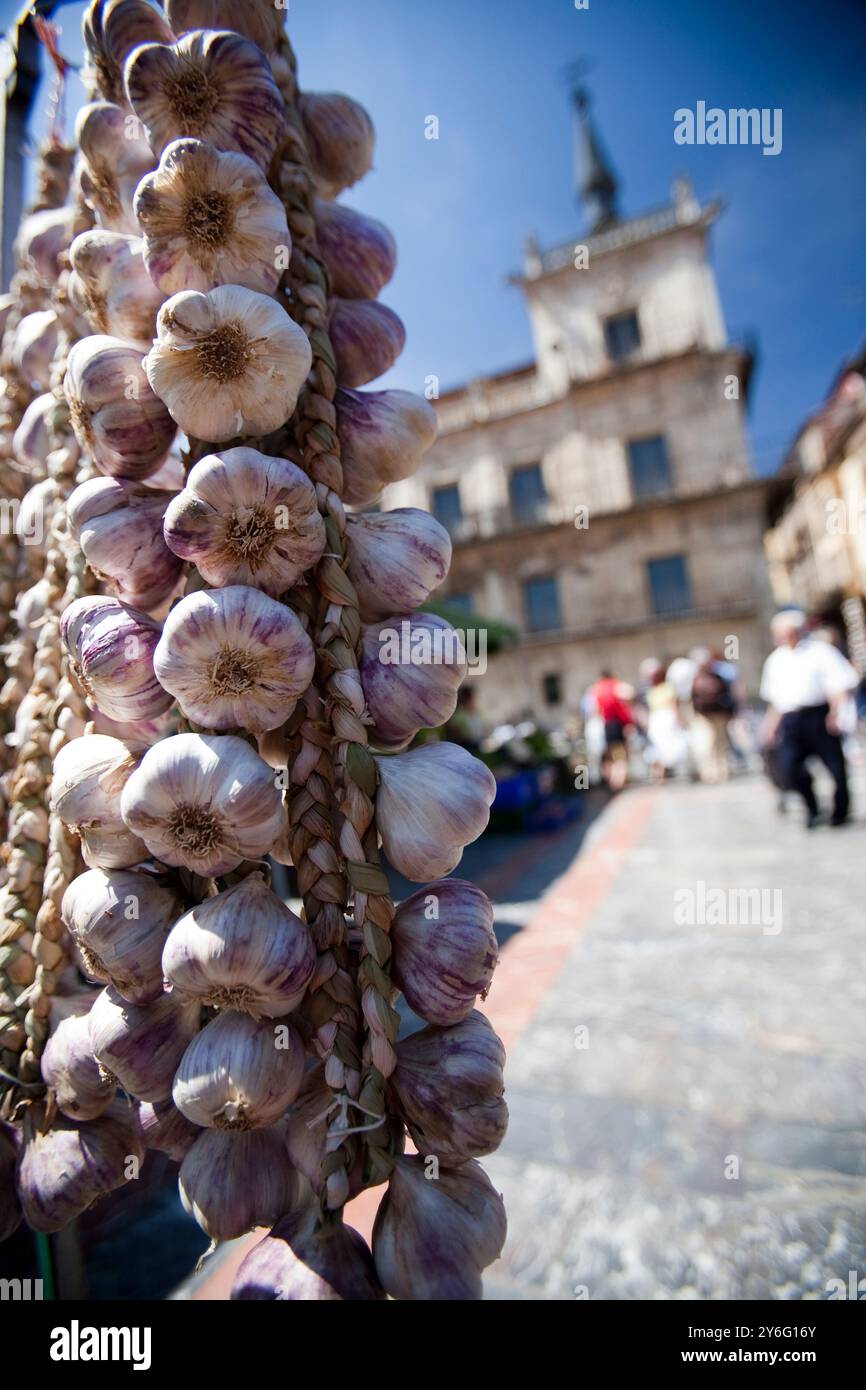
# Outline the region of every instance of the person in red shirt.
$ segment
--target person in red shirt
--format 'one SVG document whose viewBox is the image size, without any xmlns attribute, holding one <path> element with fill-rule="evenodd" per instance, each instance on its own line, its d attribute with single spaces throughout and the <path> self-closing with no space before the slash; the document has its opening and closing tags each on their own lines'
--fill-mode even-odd
<svg viewBox="0 0 866 1390">
<path fill-rule="evenodd" d="M 621 681 L 609 670 L 603 670 L 599 678 L 588 692 L 589 698 L 604 723 L 605 737 L 605 751 L 601 767 L 602 774 L 611 790 L 619 790 L 624 786 L 628 773 L 628 755 L 626 741 L 627 729 L 634 727 L 635 720 L 630 701 L 634 699 L 635 693 L 632 687 Z"/>
</svg>

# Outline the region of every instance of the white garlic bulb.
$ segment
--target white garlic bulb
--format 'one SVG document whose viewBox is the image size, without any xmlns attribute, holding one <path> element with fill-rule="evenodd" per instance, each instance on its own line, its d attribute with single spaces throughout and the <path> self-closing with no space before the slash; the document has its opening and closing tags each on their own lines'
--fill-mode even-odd
<svg viewBox="0 0 866 1390">
<path fill-rule="evenodd" d="M 147 142 L 141 138 L 140 127 L 121 107 L 108 101 L 97 101 L 81 108 L 76 119 L 75 139 L 82 158 L 78 173 L 79 187 L 83 200 L 97 216 L 101 227 L 135 236 L 139 231 L 133 211 L 133 197 L 140 178 L 153 167 L 155 161 Z"/>
<path fill-rule="evenodd" d="M 180 601 L 169 614 L 154 653 L 154 672 L 162 687 L 174 695 L 187 718 L 208 729 L 225 730 L 244 728 L 256 734 L 278 727 L 288 719 L 298 699 L 309 686 L 315 667 L 314 646 L 292 610 L 253 587 L 234 585 L 223 589 L 193 592 Z"/>
<path fill-rule="evenodd" d="M 69 253 L 72 269 L 66 286 L 71 303 L 87 320 L 94 332 L 113 336 L 148 349 L 154 337 L 156 316 L 163 297 L 150 279 L 142 255 L 143 244 L 140 239 L 127 234 L 101 229 L 94 229 L 82 233 L 73 241 Z"/>
<path fill-rule="evenodd" d="M 75 878 L 67 888 L 62 900 L 61 915 L 89 975 L 96 980 L 113 984 L 119 995 L 131 1003 L 142 1004 L 153 1002 L 163 994 L 162 953 L 168 933 L 183 911 L 182 900 L 170 883 L 146 873 L 132 871 L 91 869 Z"/>
<path fill-rule="evenodd" d="M 193 437 L 221 443 L 239 435 L 262 435 L 279 428 L 290 416 L 311 366 L 312 354 L 307 336 L 275 299 L 236 285 L 221 285 L 205 294 L 189 290 L 174 295 L 163 304 L 157 319 L 157 337 L 144 364 L 149 383 L 181 428 Z"/>
<path fill-rule="evenodd" d="M 184 490 L 169 504 L 165 519 L 165 542 L 175 554 L 195 564 L 203 578 L 212 585 L 251 584 L 277 598 L 321 558 L 325 544 L 325 526 L 317 505 L 315 488 L 305 473 L 288 460 L 267 456 L 252 448 L 238 447 L 202 458 L 190 471 Z"/>
<path fill-rule="evenodd" d="M 277 788 L 272 770 L 243 739 L 233 736 L 205 736 L 191 733 L 174 735 L 149 749 L 125 786 L 120 806 L 126 827 L 142 839 L 151 853 L 166 864 L 187 867 L 202 876 L 217 876 L 237 868 L 244 859 L 256 859 L 266 854 L 283 829 L 285 814 L 281 791 Z"/>
<path fill-rule="evenodd" d="M 34 389 L 44 391 L 51 385 L 51 366 L 58 344 L 59 321 L 53 310 L 37 310 L 22 317 L 14 331 L 10 357 L 21 378 Z"/>
<path fill-rule="evenodd" d="M 140 862 L 149 855 L 145 843 L 125 825 L 121 813 L 121 792 L 140 760 L 123 742 L 109 735 L 93 734 L 73 739 L 60 750 L 55 758 L 51 788 L 51 808 L 68 828 L 80 835 L 82 855 L 87 866 L 103 868 L 124 868 Z"/>
<path fill-rule="evenodd" d="M 316 954 L 309 928 L 269 889 L 262 875 L 256 871 L 232 887 L 199 903 L 177 921 L 164 945 L 162 967 L 166 981 L 183 994 L 201 999 L 205 1005 L 249 1013 L 254 1017 L 278 1018 L 291 1012 L 300 1004 L 315 969 Z"/>
<path fill-rule="evenodd" d="M 184 290 L 208 291 L 218 285 L 234 284 L 264 293 L 274 293 L 289 259 L 291 244 L 283 203 L 270 188 L 258 165 L 241 153 L 222 152 L 203 141 L 190 138 L 172 141 L 162 153 L 158 170 L 142 179 L 135 196 L 135 209 L 144 239 L 144 262 L 154 283 L 165 296 Z"/>
<path fill-rule="evenodd" d="M 393 866 L 412 881 L 422 882 L 449 874 L 460 861 L 464 847 L 481 836 L 489 820 L 489 810 L 496 793 L 496 781 L 489 769 L 463 747 L 447 742 L 423 745 L 403 753 L 375 758 L 381 780 L 376 801 L 376 820 L 385 853 Z"/>
<path fill-rule="evenodd" d="M 242 1130 L 266 1127 L 279 1121 L 298 1092 L 304 1072 L 304 1048 L 298 1034 L 287 1024 L 256 1020 L 245 1014 L 231 1011 L 218 1014 L 191 1041 L 179 1063 L 172 1091 L 175 1107 L 192 1122 L 201 1126 L 229 1130 Z"/>
<path fill-rule="evenodd" d="M 140 349 L 108 335 L 94 335 L 77 341 L 69 351 L 64 387 L 75 435 L 82 447 L 88 449 L 103 473 L 139 481 L 155 471 L 167 453 L 175 434 L 175 425 L 165 405 L 151 389 L 143 369 Z"/>
<path fill-rule="evenodd" d="M 161 635 L 161 626 L 142 612 L 108 596 L 87 596 L 76 600 L 65 609 L 61 623 L 61 638 L 71 660 L 71 669 L 90 703 L 111 719 L 119 721 L 150 720 L 170 709 L 173 697 L 160 684 L 154 672 L 154 654 Z"/>
</svg>

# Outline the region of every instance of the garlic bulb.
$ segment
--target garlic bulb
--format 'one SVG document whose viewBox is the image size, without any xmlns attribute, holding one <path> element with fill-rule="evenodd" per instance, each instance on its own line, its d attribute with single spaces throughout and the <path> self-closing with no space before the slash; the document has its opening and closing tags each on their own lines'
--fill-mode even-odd
<svg viewBox="0 0 866 1390">
<path fill-rule="evenodd" d="M 176 1070 L 186 1048 L 199 1026 L 200 1007 L 198 1001 L 182 1000 L 166 993 L 147 1005 L 132 1004 L 122 998 L 113 986 L 108 986 L 96 997 L 88 1016 L 91 1047 L 98 1062 L 128 1094 L 140 1100 L 159 1102 L 169 1100 Z"/>
<path fill-rule="evenodd" d="M 218 285 L 234 284 L 265 293 L 274 293 L 288 260 L 291 243 L 283 204 L 270 188 L 258 165 L 243 154 L 219 151 L 205 142 L 190 138 L 172 141 L 162 153 L 158 170 L 142 179 L 135 197 L 135 211 L 144 237 L 144 262 L 155 285 L 167 296 L 182 290 L 207 291 Z"/>
<path fill-rule="evenodd" d="M 44 472 L 48 457 L 52 449 L 51 426 L 58 404 L 53 392 L 47 392 L 34 398 L 27 407 L 15 432 L 12 439 L 13 455 L 10 463 L 24 471 L 38 476 Z"/>
<path fill-rule="evenodd" d="M 19 1160 L 18 1191 L 25 1219 L 32 1230 L 52 1234 L 62 1229 L 101 1197 L 123 1185 L 137 1171 L 144 1154 L 134 1115 L 124 1102 L 117 1099 L 105 1113 L 93 1120 L 79 1123 L 61 1116 L 55 1117 L 50 1128 L 43 1132 L 39 1125 L 45 1121 L 40 1107 L 31 1107 L 25 1120 L 25 1134 Z"/>
<path fill-rule="evenodd" d="M 481 835 L 489 819 L 489 808 L 496 794 L 496 782 L 490 770 L 464 748 L 448 742 L 439 742 L 387 757 L 376 757 L 380 781 L 375 817 L 385 852 L 392 866 L 412 881 L 421 882 L 450 873 L 461 860 L 463 848 Z M 429 794 L 435 788 L 435 801 Z"/>
<path fill-rule="evenodd" d="M 173 418 L 187 433 L 210 442 L 222 442 L 243 434 L 261 435 L 277 429 L 290 417 L 313 360 L 308 338 L 276 300 L 236 285 L 223 285 L 207 294 L 184 290 L 166 301 L 157 318 L 157 337 L 144 365 L 152 389 L 165 403 Z"/>
<path fill-rule="evenodd" d="M 260 1226 L 269 1226 L 287 1214 L 302 1207 L 306 1201 L 299 1181 L 287 1158 L 281 1132 L 272 1128 L 235 1132 L 208 1129 L 201 1133 L 184 1158 L 179 1172 L 179 1191 L 184 1208 L 214 1241 L 235 1239 Z"/>
<path fill-rule="evenodd" d="M 386 1292 L 396 1299 L 453 1301 L 480 1300 L 482 1296 L 481 1272 L 500 1255 L 506 1237 L 506 1219 L 502 1200 L 478 1162 L 472 1161 L 453 1171 L 441 1170 L 437 1178 L 428 1180 L 422 1157 L 399 1157 L 376 1217 L 373 1234 L 373 1255 L 377 1274 Z"/>
<path fill-rule="evenodd" d="M 145 1148 L 161 1151 L 177 1162 L 181 1162 L 203 1131 L 198 1127 L 193 1125 L 177 1110 L 172 1101 L 158 1102 L 139 1102 L 135 1107 Z"/>
<path fill-rule="evenodd" d="M 194 563 L 204 579 L 211 585 L 252 584 L 275 598 L 287 591 L 304 572 L 318 562 L 325 547 L 325 531 L 313 484 L 302 470 L 288 460 L 266 456 L 251 448 L 239 447 L 202 458 L 190 471 L 185 488 L 169 505 L 165 519 L 165 540 L 175 554 Z"/>
<path fill-rule="evenodd" d="M 133 209 L 133 197 L 140 178 L 152 169 L 155 162 L 150 148 L 124 110 L 108 101 L 97 101 L 81 108 L 76 119 L 75 136 L 84 161 L 79 168 L 78 180 L 82 199 L 98 217 L 100 226 L 114 231 L 136 235 L 138 231 Z"/>
<path fill-rule="evenodd" d="M 59 258 L 73 239 L 79 220 L 79 215 L 76 209 L 67 204 L 57 208 L 45 208 L 27 215 L 21 223 L 15 239 L 14 248 L 16 263 L 23 267 L 31 268 L 46 285 L 56 285 L 60 272 Z"/>
<path fill-rule="evenodd" d="M 134 47 L 145 42 L 171 42 L 174 36 L 161 11 L 147 0 L 93 0 L 85 14 L 82 27 L 88 61 L 85 79 L 90 86 L 95 86 L 113 101 L 124 101 L 122 71 L 125 60 Z"/>
<path fill-rule="evenodd" d="M 109 335 L 94 335 L 75 342 L 68 355 L 64 387 L 75 435 L 82 447 L 90 450 L 97 465 L 103 473 L 133 480 L 142 479 L 157 468 L 167 453 L 175 433 L 175 425 L 166 407 L 151 389 L 143 369 L 140 350 Z"/>
<path fill-rule="evenodd" d="M 21 378 L 35 390 L 45 390 L 51 385 L 51 363 L 57 348 L 59 326 L 57 316 L 53 310 L 37 310 L 22 317 L 14 331 L 11 353 L 11 359 Z"/>
<path fill-rule="evenodd" d="M 121 793 L 127 780 L 137 765 L 138 759 L 120 740 L 106 735 L 95 734 L 73 739 L 60 750 L 55 758 L 51 788 L 51 808 L 66 826 L 81 836 L 81 850 L 85 863 L 94 868 L 125 868 L 147 857 L 147 849 L 143 841 L 125 826 L 120 813 Z"/>
<path fill-rule="evenodd" d="M 368 623 L 395 613 L 409 612 L 419 608 L 447 576 L 452 550 L 450 537 L 444 527 L 427 513 L 413 508 L 404 508 L 382 513 L 347 517 L 348 573 L 357 590 L 361 619 Z"/>
<path fill-rule="evenodd" d="M 492 1152 L 500 1145 L 507 1129 L 508 1111 L 503 1097 L 505 1049 L 485 1016 L 474 1010 L 458 1024 L 448 1028 L 428 1027 L 396 1043 L 397 1066 L 388 1081 L 392 1103 L 405 1122 L 418 1153 L 425 1156 L 435 1155 L 442 1164 L 452 1167 Z"/>
<path fill-rule="evenodd" d="M 312 1210 L 280 1221 L 245 1257 L 236 1275 L 231 1294 L 232 1301 L 268 1300 L 289 1301 L 384 1301 L 386 1296 L 377 1278 L 370 1250 L 360 1233 L 342 1221 L 322 1221 L 318 1211 Z"/>
<path fill-rule="evenodd" d="M 61 916 L 80 954 L 86 971 L 92 978 L 113 985 L 121 997 L 131 1003 L 142 1005 L 159 999 L 163 994 L 162 952 L 168 933 L 183 911 L 182 901 L 172 886 L 150 874 L 124 870 L 91 869 L 75 878 L 67 888 L 62 901 Z"/>
<path fill-rule="evenodd" d="M 82 232 L 73 242 L 69 252 L 72 269 L 67 285 L 67 293 L 72 304 L 86 319 L 95 332 L 113 336 L 148 349 L 154 337 L 156 315 L 163 298 L 153 284 L 147 272 L 142 254 L 142 240 L 124 233 L 98 229 Z"/>
<path fill-rule="evenodd" d="M 458 688 L 465 676 L 467 667 L 465 650 L 458 634 L 444 619 L 428 613 L 390 618 L 362 629 L 359 669 L 368 711 L 372 720 L 371 741 L 381 748 L 394 749 L 404 747 L 422 729 L 437 728 L 451 717 L 456 706 Z"/>
<path fill-rule="evenodd" d="M 110 597 L 94 596 L 77 599 L 65 609 L 61 623 L 61 637 L 71 660 L 71 667 L 89 702 L 109 718 L 119 721 L 152 719 L 165 712 L 172 705 L 172 696 L 163 689 L 154 673 L 153 658 L 161 632 L 160 626 L 144 613 Z"/>
<path fill-rule="evenodd" d="M 398 315 L 391 309 L 375 300 L 357 300 L 332 297 L 331 305 L 330 333 L 336 361 L 338 384 L 343 387 L 360 387 L 382 375 L 393 365 L 405 346 L 405 328 Z"/>
<path fill-rule="evenodd" d="M 29 588 L 18 595 L 12 615 L 17 626 L 19 635 L 27 640 L 35 642 L 41 622 L 51 602 L 51 580 L 42 578 Z"/>
<path fill-rule="evenodd" d="M 94 1119 L 108 1108 L 117 1092 L 114 1081 L 102 1073 L 93 1055 L 90 1043 L 88 1018 L 86 1014 L 68 1016 L 61 1020 L 48 1039 L 41 1059 L 42 1077 L 54 1096 L 59 1110 L 69 1118 L 82 1121 Z"/>
<path fill-rule="evenodd" d="M 374 129 L 370 117 L 361 105 L 349 97 L 338 93 L 302 93 L 298 104 L 305 130 L 310 159 L 318 192 L 322 198 L 335 199 L 341 192 L 357 183 L 371 168 L 374 144 Z"/>
<path fill-rule="evenodd" d="M 281 795 L 270 768 L 246 742 L 237 737 L 178 734 L 150 748 L 124 788 L 121 805 L 124 822 L 131 831 L 141 837 L 153 855 L 167 864 L 185 867 L 204 877 L 229 873 L 245 859 L 256 859 L 266 854 L 282 830 L 285 814 Z"/>
<path fill-rule="evenodd" d="M 15 1176 L 20 1140 L 19 1130 L 0 1118 L 0 1244 L 12 1236 L 20 1224 L 22 1214 L 15 1183 Z"/>
<path fill-rule="evenodd" d="M 214 1007 L 243 1011 L 255 1017 L 277 1018 L 292 1012 L 301 1001 L 315 969 L 316 954 L 309 928 L 269 889 L 261 873 L 252 873 L 234 886 L 198 904 L 176 922 L 165 944 L 162 963 L 165 980 L 180 992 Z"/>
<path fill-rule="evenodd" d="M 177 585 L 182 569 L 182 561 L 166 546 L 163 534 L 163 520 L 170 495 L 143 484 L 101 476 L 80 483 L 67 501 L 67 522 L 71 536 L 78 542 L 90 567 L 100 579 L 111 581 L 120 599 L 147 613 L 164 603 Z"/>
<path fill-rule="evenodd" d="M 57 483 L 53 477 L 47 477 L 28 489 L 19 504 L 15 524 L 15 534 L 20 544 L 28 549 L 31 566 L 37 572 L 41 572 L 42 564 L 35 564 L 31 557 L 44 556 L 60 506 L 60 495 Z"/>
<path fill-rule="evenodd" d="M 257 734 L 281 726 L 290 716 L 298 700 L 310 684 L 316 664 L 313 645 L 293 611 L 255 588 L 235 584 L 223 589 L 190 593 L 170 611 L 154 655 L 154 671 L 160 684 L 174 695 L 187 718 L 206 728 L 220 730 L 243 728 Z"/>
<path fill-rule="evenodd" d="M 281 1118 L 300 1089 L 304 1068 L 304 1047 L 297 1033 L 287 1024 L 258 1020 L 234 1011 L 221 1012 L 192 1039 L 178 1066 L 172 1093 L 175 1106 L 190 1121 L 201 1126 L 229 1130 L 243 1130 L 271 1126 Z"/>
<path fill-rule="evenodd" d="M 412 393 L 400 390 L 360 391 L 337 389 L 335 399 L 344 483 L 343 499 L 348 505 L 361 506 L 377 501 L 386 485 L 411 476 L 419 467 L 423 453 L 436 441 L 437 415 L 426 400 Z"/>
<path fill-rule="evenodd" d="M 316 232 L 319 249 L 329 273 L 333 294 L 350 299 L 375 299 L 388 282 L 392 279 L 396 268 L 397 249 L 395 239 L 384 224 L 344 205 L 318 199 L 315 204 Z"/>
<path fill-rule="evenodd" d="M 477 997 L 487 995 L 498 959 L 498 946 L 493 927 L 494 913 L 488 897 L 475 885 L 464 880 L 450 878 L 433 881 L 404 900 L 397 909 L 391 928 L 392 958 L 392 977 L 415 1012 L 427 1022 L 445 1027 L 460 1022 L 474 1008 Z"/>
<path fill-rule="evenodd" d="M 288 5 L 275 5 L 273 0 L 244 0 L 240 6 L 233 0 L 166 0 L 166 15 L 175 34 L 181 35 L 195 29 L 231 29 L 241 34 L 267 53 L 272 51 L 284 31 L 282 12 Z"/>
<path fill-rule="evenodd" d="M 125 69 L 126 96 L 143 124 L 153 152 L 159 156 L 170 141 L 182 135 L 206 140 L 219 149 L 239 152 L 253 159 L 261 168 L 266 170 L 284 129 L 284 105 L 266 58 L 255 45 L 234 32 L 201 30 L 191 31 L 173 45 L 144 44 L 131 55 Z"/>
</svg>

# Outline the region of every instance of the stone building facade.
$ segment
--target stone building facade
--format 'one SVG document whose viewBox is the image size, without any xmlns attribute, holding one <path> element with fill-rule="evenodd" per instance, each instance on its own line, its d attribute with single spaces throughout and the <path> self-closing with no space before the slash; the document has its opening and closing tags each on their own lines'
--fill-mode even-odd
<svg viewBox="0 0 866 1390">
<path fill-rule="evenodd" d="M 383 507 L 416 506 L 431 510 L 450 530 L 455 550 L 448 585 L 436 597 L 466 613 L 467 628 L 498 618 L 517 628 L 516 643 L 493 656 L 479 688 L 485 718 L 502 721 L 531 714 L 550 726 L 569 716 L 604 665 L 634 681 L 642 658 L 670 659 L 699 643 L 738 649 L 745 683 L 754 692 L 766 647 L 770 596 L 763 547 L 767 482 L 752 473 L 744 423 L 752 356 L 746 347 L 729 342 L 708 253 L 708 235 L 720 204 L 699 205 L 686 181 L 677 181 L 670 204 L 640 217 L 622 218 L 615 212 L 615 182 L 603 163 L 585 107 L 580 110 L 588 169 L 582 195 L 595 209 L 591 232 L 581 240 L 544 252 L 530 239 L 522 273 L 513 278 L 525 296 L 536 351 L 532 363 L 449 390 L 436 401 L 440 436 L 416 475 L 387 489 Z"/>
</svg>

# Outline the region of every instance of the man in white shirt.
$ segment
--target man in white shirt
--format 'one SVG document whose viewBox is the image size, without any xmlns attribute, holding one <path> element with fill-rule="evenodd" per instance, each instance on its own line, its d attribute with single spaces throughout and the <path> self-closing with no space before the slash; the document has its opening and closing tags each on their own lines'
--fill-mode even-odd
<svg viewBox="0 0 866 1390">
<path fill-rule="evenodd" d="M 839 709 L 860 681 L 856 671 L 838 649 L 829 642 L 812 639 L 805 634 L 806 618 L 800 610 L 788 609 L 776 615 L 770 628 L 776 646 L 764 664 L 760 693 L 768 706 L 762 730 L 764 743 L 773 746 L 776 766 L 782 785 L 798 792 L 806 804 L 809 828 L 818 823 L 818 805 L 806 760 L 811 756 L 821 758 L 834 780 L 835 792 L 832 825 L 843 825 L 848 818 L 849 800 L 844 754 L 840 734 Z"/>
</svg>

